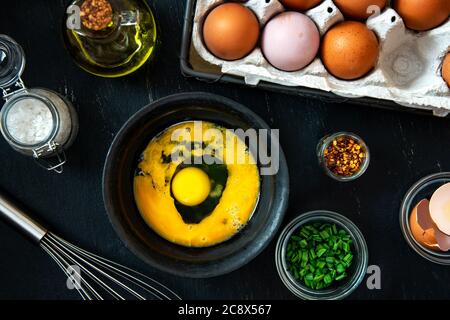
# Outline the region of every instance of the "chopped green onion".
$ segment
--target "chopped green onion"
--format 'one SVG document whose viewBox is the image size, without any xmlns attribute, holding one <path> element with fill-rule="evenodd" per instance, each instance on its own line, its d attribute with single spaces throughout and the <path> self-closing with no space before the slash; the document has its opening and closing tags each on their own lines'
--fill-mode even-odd
<svg viewBox="0 0 450 320">
<path fill-rule="evenodd" d="M 302 282 L 307 286 L 315 290 L 323 289 L 328 287 L 336 281 L 341 281 L 347 277 L 347 271 L 352 264 L 353 256 L 351 248 L 352 242 L 351 236 L 343 229 L 334 224 L 317 222 L 302 227 L 291 237 L 287 246 L 286 259 L 288 263 L 288 270 L 296 280 Z"/>
</svg>

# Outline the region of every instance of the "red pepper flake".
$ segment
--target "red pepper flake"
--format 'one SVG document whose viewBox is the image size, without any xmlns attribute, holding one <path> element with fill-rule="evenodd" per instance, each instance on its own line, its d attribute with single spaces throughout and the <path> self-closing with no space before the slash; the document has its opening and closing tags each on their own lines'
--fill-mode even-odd
<svg viewBox="0 0 450 320">
<path fill-rule="evenodd" d="M 96 31 L 102 30 L 108 27 L 108 25 L 112 22 L 113 16 L 113 12 L 111 4 L 108 0 L 85 0 L 81 6 L 80 15 L 81 20 L 84 26 L 88 29 Z"/>
<path fill-rule="evenodd" d="M 366 151 L 361 143 L 349 136 L 339 136 L 332 141 L 327 147 L 324 152 L 324 156 L 325 164 L 330 171 L 335 175 L 340 176 L 350 177 L 358 173 L 361 169 L 366 157 Z"/>
</svg>

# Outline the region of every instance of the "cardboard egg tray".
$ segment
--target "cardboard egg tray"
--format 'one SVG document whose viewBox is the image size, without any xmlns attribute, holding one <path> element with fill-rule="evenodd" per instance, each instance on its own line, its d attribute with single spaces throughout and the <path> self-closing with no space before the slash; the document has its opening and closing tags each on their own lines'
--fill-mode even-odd
<svg viewBox="0 0 450 320">
<path fill-rule="evenodd" d="M 284 72 L 273 67 L 265 58 L 260 48 L 255 48 L 252 53 L 240 60 L 232 61 L 221 60 L 209 52 L 203 42 L 202 30 L 203 22 L 210 10 L 225 1 L 221 0 L 189 0 L 186 18 L 184 36 L 190 36 L 190 41 L 184 40 L 184 47 L 182 51 L 182 68 L 185 74 L 213 80 L 215 74 L 218 81 L 225 75 L 229 82 L 242 82 L 250 86 L 257 86 L 311 96 L 315 95 L 329 97 L 331 92 L 335 96 L 364 101 L 369 105 L 378 104 L 391 107 L 400 106 L 413 110 L 421 109 L 430 110 L 437 116 L 446 116 L 450 114 L 450 90 L 441 76 L 441 69 L 443 58 L 450 49 L 450 20 L 433 30 L 419 33 L 406 28 L 400 16 L 391 8 L 387 8 L 380 12 L 375 11 L 365 24 L 376 33 L 380 42 L 380 50 L 379 59 L 375 69 L 365 77 L 352 81 L 340 80 L 329 74 L 318 57 L 304 69 L 294 72 Z M 336 23 L 345 19 L 332 0 L 325 0 L 318 6 L 304 13 L 316 23 L 321 35 Z M 251 9 L 258 17 L 262 28 L 272 17 L 286 10 L 278 0 L 250 0 L 243 4 Z M 188 48 L 186 42 L 191 43 Z"/>
</svg>

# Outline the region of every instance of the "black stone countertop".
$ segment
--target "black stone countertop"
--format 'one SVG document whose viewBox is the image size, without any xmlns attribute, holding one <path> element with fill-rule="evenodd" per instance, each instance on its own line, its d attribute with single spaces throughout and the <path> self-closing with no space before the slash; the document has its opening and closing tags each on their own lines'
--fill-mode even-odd
<svg viewBox="0 0 450 320">
<path fill-rule="evenodd" d="M 297 215 L 314 209 L 328 209 L 344 214 L 357 224 L 365 235 L 370 251 L 370 263 L 381 267 L 382 289 L 369 291 L 363 283 L 349 298 L 356 299 L 405 299 L 450 298 L 450 273 L 448 267 L 433 264 L 420 257 L 407 246 L 400 231 L 398 213 L 403 195 L 414 182 L 426 175 L 441 171 L 450 171 L 450 140 L 449 119 L 344 104 L 333 104 L 233 85 L 207 84 L 183 77 L 178 66 L 185 2 L 177 0 L 150 0 L 161 29 L 162 44 L 155 60 L 133 75 L 119 79 L 105 79 L 92 76 L 77 68 L 64 48 L 61 35 L 66 1 L 16 0 L 2 4 L 0 12 L 0 33 L 9 35 L 22 45 L 26 53 L 27 65 L 23 78 L 28 87 L 43 87 L 55 90 L 65 95 L 74 103 L 80 118 L 80 133 L 74 145 L 68 152 L 69 162 L 63 175 L 46 173 L 31 160 L 13 151 L 4 140 L 0 138 L 0 187 L 28 207 L 54 231 L 76 244 L 135 268 L 166 283 L 183 297 L 190 299 L 295 299 L 279 280 L 274 263 L 274 241 L 260 256 L 243 268 L 226 276 L 204 280 L 193 280 L 174 277 L 148 267 L 125 248 L 112 229 L 103 206 L 101 184 L 103 162 L 112 139 L 121 126 L 133 113 L 156 99 L 179 92 L 204 91 L 216 93 L 236 100 L 254 110 L 274 128 L 280 128 L 281 142 L 289 164 L 291 180 L 291 199 L 284 225 Z M 75 292 L 67 290 L 65 276 L 46 254 L 4 223 L 0 221 L 0 298 L 55 299 L 79 299 Z M 338 183 L 324 175 L 317 163 L 315 149 L 318 140 L 326 134 L 342 130 L 355 132 L 365 139 L 371 151 L 371 165 L 363 177 L 352 183 Z"/>
</svg>

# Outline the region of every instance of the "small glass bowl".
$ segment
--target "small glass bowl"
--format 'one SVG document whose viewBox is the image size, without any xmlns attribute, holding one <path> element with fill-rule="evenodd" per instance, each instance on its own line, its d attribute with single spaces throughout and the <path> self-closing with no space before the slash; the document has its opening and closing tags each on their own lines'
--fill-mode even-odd
<svg viewBox="0 0 450 320">
<path fill-rule="evenodd" d="M 345 182 L 352 181 L 360 177 L 364 174 L 368 167 L 370 162 L 370 154 L 369 149 L 363 139 L 357 135 L 353 133 L 347 132 L 338 132 L 331 135 L 327 135 L 320 140 L 317 146 L 317 154 L 320 166 L 324 169 L 325 173 L 330 177 L 338 181 Z M 334 174 L 328 167 L 326 164 L 324 153 L 327 148 L 332 142 L 333 140 L 343 136 L 350 137 L 356 141 L 361 145 L 366 155 L 359 171 L 351 176 L 342 176 Z"/>
<path fill-rule="evenodd" d="M 409 218 L 413 208 L 416 206 L 419 201 L 426 198 L 430 199 L 433 193 L 441 186 L 450 182 L 450 172 L 443 172 L 430 175 L 423 178 L 414 184 L 407 192 L 402 202 L 400 210 L 400 226 L 404 237 L 409 246 L 417 252 L 422 257 L 437 264 L 446 265 L 450 265 L 450 252 L 439 252 L 431 250 L 421 245 L 412 235 Z"/>
<path fill-rule="evenodd" d="M 368 250 L 366 242 L 361 232 L 354 223 L 345 217 L 335 212 L 321 210 L 305 213 L 292 220 L 282 232 L 278 240 L 275 253 L 275 260 L 278 273 L 282 281 L 289 290 L 298 297 L 307 300 L 337 300 L 345 298 L 353 292 L 361 283 L 366 273 L 368 264 Z M 339 227 L 347 231 L 354 241 L 351 247 L 354 258 L 353 262 L 349 271 L 349 276 L 343 281 L 334 283 L 331 287 L 319 290 L 315 290 L 307 287 L 293 277 L 293 276 L 288 270 L 288 264 L 286 260 L 286 252 L 289 241 L 293 233 L 297 231 L 302 225 L 313 223 L 320 222 L 336 224 Z"/>
</svg>

